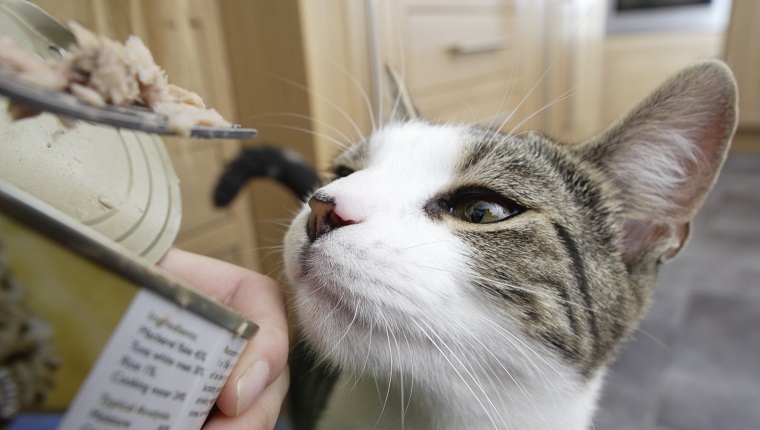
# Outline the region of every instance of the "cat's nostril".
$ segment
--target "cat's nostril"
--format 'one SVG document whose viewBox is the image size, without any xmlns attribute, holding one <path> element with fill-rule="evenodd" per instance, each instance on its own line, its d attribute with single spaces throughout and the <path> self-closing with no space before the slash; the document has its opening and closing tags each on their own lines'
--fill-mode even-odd
<svg viewBox="0 0 760 430">
<path fill-rule="evenodd" d="M 340 217 L 335 210 L 336 205 L 333 200 L 317 194 L 310 199 L 308 203 L 311 209 L 311 213 L 307 225 L 307 234 L 311 242 L 328 233 L 333 230 L 347 225 L 356 224 L 356 221 L 347 220 Z"/>
</svg>

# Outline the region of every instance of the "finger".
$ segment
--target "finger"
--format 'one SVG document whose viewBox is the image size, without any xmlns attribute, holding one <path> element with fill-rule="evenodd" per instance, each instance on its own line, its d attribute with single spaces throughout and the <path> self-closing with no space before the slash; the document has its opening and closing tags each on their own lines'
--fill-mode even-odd
<svg viewBox="0 0 760 430">
<path fill-rule="evenodd" d="M 231 298 L 235 291 L 240 288 L 240 279 L 249 274 L 253 279 L 261 281 L 261 285 L 254 285 L 253 288 L 279 290 L 273 287 L 275 282 L 263 275 L 253 272 L 238 266 L 208 257 L 172 248 L 161 260 L 158 265 L 171 272 L 176 276 L 226 304 L 230 304 Z"/>
<path fill-rule="evenodd" d="M 253 403 L 266 387 L 279 377 L 286 365 L 288 348 L 288 333 L 282 292 L 277 283 L 265 276 L 228 263 L 178 250 L 171 250 L 162 260 L 159 265 L 204 292 L 233 307 L 259 326 L 259 330 L 245 348 L 217 400 L 217 406 L 224 414 L 232 416 L 239 415 Z"/>
<path fill-rule="evenodd" d="M 272 430 L 276 423 L 281 407 L 289 386 L 289 373 L 287 367 L 275 381 L 264 390 L 254 404 L 239 416 L 235 417 L 219 414 L 213 417 L 209 421 L 203 428 L 203 430 Z"/>
</svg>

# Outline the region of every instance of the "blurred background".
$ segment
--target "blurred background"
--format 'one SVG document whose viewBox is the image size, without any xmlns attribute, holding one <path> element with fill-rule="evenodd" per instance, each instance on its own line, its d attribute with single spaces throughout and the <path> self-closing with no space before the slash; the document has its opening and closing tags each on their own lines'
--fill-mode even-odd
<svg viewBox="0 0 760 430">
<path fill-rule="evenodd" d="M 300 202 L 281 185 L 265 181 L 251 183 L 229 208 L 213 208 L 211 192 L 226 163 L 243 148 L 266 144 L 292 149 L 321 170 L 340 146 L 369 133 L 388 113 L 391 102 L 384 97 L 382 63 L 391 63 L 402 73 L 420 110 L 430 119 L 476 122 L 512 129 L 535 129 L 566 141 L 578 141 L 601 131 L 670 75 L 701 58 L 727 59 L 739 82 L 741 115 L 739 130 L 724 174 L 696 224 L 696 233 L 683 258 L 665 269 L 653 312 L 611 370 L 596 429 L 760 429 L 760 293 L 760 195 L 760 2 L 753 0 L 55 0 L 40 0 L 35 2 L 62 21 L 74 19 L 98 33 L 120 39 L 134 33 L 142 37 L 172 82 L 197 92 L 226 117 L 259 130 L 259 138 L 247 142 L 165 140 L 181 182 L 184 221 L 176 245 L 280 277 L 281 266 L 280 239 Z"/>
<path fill-rule="evenodd" d="M 269 144 L 293 149 L 321 170 L 340 146 L 367 134 L 388 113 L 391 102 L 384 97 L 382 63 L 392 63 L 403 75 L 420 110 L 430 119 L 472 122 L 538 130 L 566 141 L 577 141 L 601 131 L 674 72 L 702 58 L 726 58 L 737 74 L 741 96 L 741 124 L 734 151 L 760 151 L 760 140 L 755 132 L 760 126 L 760 55 L 754 41 L 759 40 L 760 5 L 750 0 L 282 0 L 161 0 L 36 0 L 39 5 L 64 22 L 73 19 L 99 33 L 122 40 L 129 34 L 141 35 L 173 82 L 196 91 L 223 115 L 260 131 L 258 139 L 244 142 L 200 142 L 166 139 L 182 184 L 184 221 L 177 245 L 276 275 L 280 268 L 279 244 L 288 220 L 299 206 L 298 201 L 276 183 L 253 183 L 231 208 L 214 209 L 210 202 L 211 190 L 225 163 L 243 147 Z"/>
</svg>

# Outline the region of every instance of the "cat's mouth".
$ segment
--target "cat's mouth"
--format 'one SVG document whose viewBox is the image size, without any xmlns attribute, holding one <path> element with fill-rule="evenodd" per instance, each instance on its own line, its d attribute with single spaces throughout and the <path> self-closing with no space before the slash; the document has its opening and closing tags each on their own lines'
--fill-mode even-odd
<svg viewBox="0 0 760 430">
<path fill-rule="evenodd" d="M 369 309 L 374 307 L 366 297 L 359 297 L 339 286 L 333 285 L 327 285 L 317 282 L 303 282 L 300 286 L 299 297 L 300 307 L 304 314 L 314 319 L 313 324 L 330 327 L 345 334 L 349 328 L 356 332 L 366 332 L 374 327 Z"/>
<path fill-rule="evenodd" d="M 398 297 L 398 292 L 384 280 L 374 276 L 373 264 L 360 257 L 362 253 L 355 249 L 344 249 L 335 255 L 332 250 L 320 249 L 315 250 L 313 245 L 309 244 L 304 247 L 301 256 L 300 272 L 296 286 L 299 305 L 305 313 L 312 316 L 317 324 L 334 324 L 343 333 L 349 325 L 358 333 L 371 330 L 378 325 L 378 321 L 390 316 L 403 312 L 388 301 L 388 297 Z M 350 254 L 352 258 L 346 260 L 344 252 Z"/>
</svg>

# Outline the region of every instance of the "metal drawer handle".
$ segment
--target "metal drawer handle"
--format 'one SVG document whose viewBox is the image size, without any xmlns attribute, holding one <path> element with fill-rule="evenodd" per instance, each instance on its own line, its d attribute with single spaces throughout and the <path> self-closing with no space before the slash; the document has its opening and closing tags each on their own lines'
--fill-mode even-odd
<svg viewBox="0 0 760 430">
<path fill-rule="evenodd" d="M 500 37 L 500 38 L 482 41 L 459 42 L 451 46 L 448 50 L 451 54 L 459 56 L 462 55 L 468 55 L 488 53 L 500 51 L 507 49 L 511 45 L 507 37 Z"/>
</svg>

